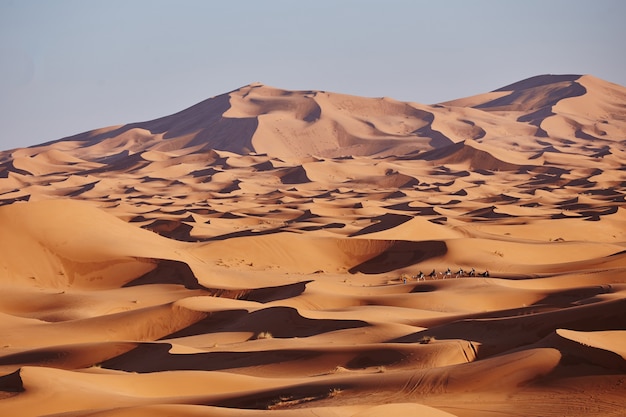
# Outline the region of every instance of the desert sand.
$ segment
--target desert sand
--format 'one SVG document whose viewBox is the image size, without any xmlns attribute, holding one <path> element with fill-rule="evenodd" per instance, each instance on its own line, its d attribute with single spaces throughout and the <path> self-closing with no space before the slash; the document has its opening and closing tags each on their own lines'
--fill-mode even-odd
<svg viewBox="0 0 626 417">
<path fill-rule="evenodd" d="M 401 415 L 476 417 L 551 416 L 626 416 L 626 88 L 588 75 L 541 75 L 473 97 L 429 105 L 319 91 L 290 91 L 255 83 L 207 100 L 169 117 L 100 129 L 32 147 L 0 151 L 0 414 L 8 416 L 276 416 L 361 417 Z"/>
</svg>

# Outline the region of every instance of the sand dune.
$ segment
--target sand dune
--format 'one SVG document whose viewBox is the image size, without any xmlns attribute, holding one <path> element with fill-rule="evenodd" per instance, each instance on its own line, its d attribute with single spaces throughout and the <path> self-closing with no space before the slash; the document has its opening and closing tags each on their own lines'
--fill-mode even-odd
<svg viewBox="0 0 626 417">
<path fill-rule="evenodd" d="M 624 414 L 626 393 L 626 88 L 587 75 L 541 75 L 472 97 L 431 105 L 318 91 L 290 91 L 255 83 L 204 101 L 173 115 L 149 121 L 100 129 L 36 146 L 0 152 L 0 335 L 0 414 L 16 416 L 337 416 L 354 417 L 402 415 L 477 417 L 533 415 L 619 416 Z"/>
</svg>

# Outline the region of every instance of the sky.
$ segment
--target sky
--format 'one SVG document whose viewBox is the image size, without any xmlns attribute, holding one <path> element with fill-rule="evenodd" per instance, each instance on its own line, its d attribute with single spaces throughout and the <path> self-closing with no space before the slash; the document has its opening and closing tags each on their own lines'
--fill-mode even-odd
<svg viewBox="0 0 626 417">
<path fill-rule="evenodd" d="M 626 0 L 311 0 L 0 0 L 0 150 L 31 146 L 102 127 L 149 120 L 175 113 L 206 99 L 255 82 L 290 90 L 320 90 L 370 97 L 390 97 L 398 100 L 430 104 L 490 91 L 523 79 L 540 74 L 589 74 L 626 87 Z"/>
</svg>

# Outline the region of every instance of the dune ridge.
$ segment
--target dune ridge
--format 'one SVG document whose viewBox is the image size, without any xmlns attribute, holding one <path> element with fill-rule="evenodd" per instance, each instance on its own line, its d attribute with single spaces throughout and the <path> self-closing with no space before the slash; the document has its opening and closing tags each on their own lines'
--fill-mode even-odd
<svg viewBox="0 0 626 417">
<path fill-rule="evenodd" d="M 535 415 L 622 416 L 626 405 L 626 88 L 586 74 L 535 76 L 483 94 L 431 105 L 321 91 L 289 91 L 255 82 L 170 115 L 149 121 L 102 128 L 28 148 L 0 151 L 0 342 L 0 414 L 20 416 L 347 416 L 417 415 L 471 417 Z"/>
</svg>

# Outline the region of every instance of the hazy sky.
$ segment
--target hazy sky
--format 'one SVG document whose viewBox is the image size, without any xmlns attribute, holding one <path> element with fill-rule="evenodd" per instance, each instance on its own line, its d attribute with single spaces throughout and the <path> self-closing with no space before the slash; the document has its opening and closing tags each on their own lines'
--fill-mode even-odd
<svg viewBox="0 0 626 417">
<path fill-rule="evenodd" d="M 626 1 L 618 0 L 432 0 L 428 1 L 412 0 L 249 0 L 0 0 L 0 149 L 28 146 L 106 126 L 149 120 L 177 112 L 207 98 L 228 92 L 255 81 L 280 88 L 302 90 L 315 89 L 372 97 L 388 96 L 400 100 L 429 104 L 485 92 L 539 74 L 591 74 L 626 87 Z"/>
</svg>

